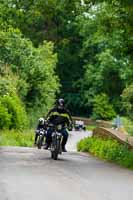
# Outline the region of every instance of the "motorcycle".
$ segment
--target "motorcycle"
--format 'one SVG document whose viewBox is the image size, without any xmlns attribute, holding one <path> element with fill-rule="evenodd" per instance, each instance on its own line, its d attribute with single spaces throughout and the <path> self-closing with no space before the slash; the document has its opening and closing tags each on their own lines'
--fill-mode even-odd
<svg viewBox="0 0 133 200">
<path fill-rule="evenodd" d="M 37 145 L 38 149 L 42 149 L 41 148 L 43 144 L 44 138 L 46 135 L 46 129 L 45 131 L 42 127 L 40 130 L 39 128 L 38 135 Z"/>
<path fill-rule="evenodd" d="M 51 158 L 55 160 L 59 159 L 58 158 L 58 155 L 61 154 L 62 154 L 62 144 L 61 146 L 63 137 L 61 133 L 62 126 L 58 125 L 59 126 L 54 126 L 53 129 L 54 130 L 52 134 L 52 140 L 50 149 L 51 153 Z"/>
</svg>

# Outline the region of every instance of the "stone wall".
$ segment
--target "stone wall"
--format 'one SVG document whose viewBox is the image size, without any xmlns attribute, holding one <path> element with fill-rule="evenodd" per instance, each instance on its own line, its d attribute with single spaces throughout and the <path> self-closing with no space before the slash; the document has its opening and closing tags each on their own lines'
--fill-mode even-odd
<svg viewBox="0 0 133 200">
<path fill-rule="evenodd" d="M 123 133 L 119 130 L 115 130 L 110 128 L 98 127 L 97 128 L 93 130 L 93 136 L 98 136 L 104 138 L 110 138 L 110 137 L 117 140 L 122 144 L 128 144 L 129 148 L 132 149 L 133 149 L 133 137 L 126 135 L 128 134 Z"/>
</svg>

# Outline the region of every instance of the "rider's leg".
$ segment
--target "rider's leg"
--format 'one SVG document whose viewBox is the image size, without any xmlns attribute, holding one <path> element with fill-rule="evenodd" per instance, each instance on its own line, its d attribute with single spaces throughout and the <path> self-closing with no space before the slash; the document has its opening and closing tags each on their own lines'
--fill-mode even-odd
<svg viewBox="0 0 133 200">
<path fill-rule="evenodd" d="M 38 133 L 35 134 L 34 144 L 36 144 L 37 143 Z"/>
<path fill-rule="evenodd" d="M 67 142 L 68 138 L 68 133 L 66 129 L 65 128 L 61 130 L 63 131 L 61 132 L 63 136 L 62 147 L 62 151 L 66 152 L 66 150 L 65 146 Z"/>
<path fill-rule="evenodd" d="M 47 131 L 45 143 L 44 149 L 48 149 L 52 141 L 52 136 L 53 128 L 51 126 Z"/>
</svg>

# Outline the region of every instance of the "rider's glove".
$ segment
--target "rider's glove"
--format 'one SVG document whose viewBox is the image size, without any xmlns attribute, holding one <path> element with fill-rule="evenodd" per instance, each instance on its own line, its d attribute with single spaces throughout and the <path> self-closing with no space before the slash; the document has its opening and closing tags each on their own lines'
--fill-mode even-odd
<svg viewBox="0 0 133 200">
<path fill-rule="evenodd" d="M 68 128 L 69 131 L 72 131 L 73 127 L 73 124 L 71 123 Z"/>
</svg>

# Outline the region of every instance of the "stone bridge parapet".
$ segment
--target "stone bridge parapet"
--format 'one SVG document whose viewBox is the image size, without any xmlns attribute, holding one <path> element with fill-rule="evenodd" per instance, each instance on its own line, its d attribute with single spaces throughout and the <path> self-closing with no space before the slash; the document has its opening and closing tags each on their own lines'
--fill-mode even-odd
<svg viewBox="0 0 133 200">
<path fill-rule="evenodd" d="M 99 127 L 98 127 L 94 129 L 93 132 L 93 136 L 97 136 L 105 138 L 112 138 L 117 140 L 122 144 L 128 144 L 128 147 L 133 150 L 133 137 L 132 137 L 127 134 L 123 133 L 122 130 L 117 130 L 109 128 Z"/>
</svg>

